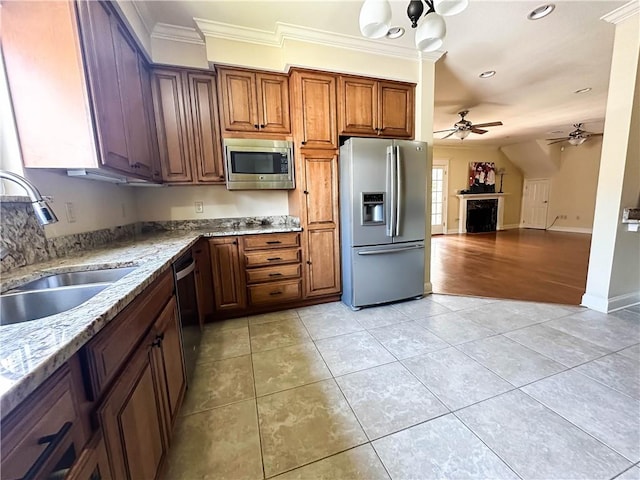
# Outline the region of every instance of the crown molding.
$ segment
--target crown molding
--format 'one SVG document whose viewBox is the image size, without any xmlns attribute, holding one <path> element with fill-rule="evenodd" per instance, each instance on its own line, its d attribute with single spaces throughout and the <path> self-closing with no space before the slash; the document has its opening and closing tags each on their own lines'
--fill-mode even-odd
<svg viewBox="0 0 640 480">
<path fill-rule="evenodd" d="M 600 18 L 600 19 L 613 24 L 618 24 L 636 14 L 640 13 L 640 2 L 637 0 L 633 0 L 625 4 Z"/>
<path fill-rule="evenodd" d="M 194 18 L 197 28 L 205 37 L 218 38 L 281 48 L 286 40 L 291 40 L 353 50 L 361 52 L 413 60 L 425 60 L 434 62 L 441 58 L 446 52 L 440 51 L 425 53 L 412 48 L 403 47 L 383 42 L 306 27 L 278 22 L 275 31 L 269 31 L 235 25 L 198 18 Z"/>
<path fill-rule="evenodd" d="M 156 23 L 150 36 L 155 39 L 167 40 L 204 46 L 205 43 L 200 34 L 195 28 L 161 23 Z"/>
</svg>

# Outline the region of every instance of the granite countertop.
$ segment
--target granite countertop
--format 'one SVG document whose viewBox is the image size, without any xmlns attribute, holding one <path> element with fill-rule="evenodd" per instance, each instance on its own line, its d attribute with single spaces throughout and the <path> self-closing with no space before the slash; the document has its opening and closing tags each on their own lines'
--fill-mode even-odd
<svg viewBox="0 0 640 480">
<path fill-rule="evenodd" d="M 103 290 L 83 304 L 62 313 L 27 322 L 0 326 L 0 418 L 4 417 L 105 326 L 178 258 L 202 236 L 207 237 L 300 231 L 300 227 L 288 225 L 249 225 L 212 227 L 202 230 L 178 230 L 146 234 L 134 240 L 117 243 L 77 255 L 20 268 L 4 275 L 0 284 L 0 291 L 6 291 L 28 281 L 55 273 L 90 270 L 128 266 L 138 266 L 135 270 Z"/>
</svg>

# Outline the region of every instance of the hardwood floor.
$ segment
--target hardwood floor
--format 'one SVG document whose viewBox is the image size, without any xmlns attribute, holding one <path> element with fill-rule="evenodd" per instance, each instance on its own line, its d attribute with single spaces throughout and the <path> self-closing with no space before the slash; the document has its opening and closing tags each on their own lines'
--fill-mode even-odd
<svg viewBox="0 0 640 480">
<path fill-rule="evenodd" d="M 585 290 L 591 235 L 526 229 L 520 229 L 482 234 L 441 235 L 432 237 L 431 275 L 434 293 L 458 294 L 578 305 Z"/>
</svg>

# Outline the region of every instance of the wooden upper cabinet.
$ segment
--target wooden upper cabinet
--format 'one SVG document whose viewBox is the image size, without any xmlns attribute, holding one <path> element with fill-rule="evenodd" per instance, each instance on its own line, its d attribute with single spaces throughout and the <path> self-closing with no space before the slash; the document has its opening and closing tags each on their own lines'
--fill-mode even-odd
<svg viewBox="0 0 640 480">
<path fill-rule="evenodd" d="M 109 2 L 61 2 L 7 2 L 2 4 L 2 47 L 24 165 L 29 168 L 104 169 L 118 174 L 150 180 L 153 176 L 152 127 L 145 112 L 143 73 L 140 68 L 141 54 Z"/>
<path fill-rule="evenodd" d="M 336 123 L 336 76 L 327 74 L 301 70 L 293 70 L 291 76 L 291 87 L 292 111 L 296 112 L 294 120 L 294 138 L 299 145 L 305 148 L 337 149 L 339 147 Z"/>
<path fill-rule="evenodd" d="M 411 84 L 358 77 L 341 76 L 339 80 L 339 131 L 341 135 L 378 136 L 397 138 L 413 138 L 415 109 L 414 94 L 415 87 Z"/>
<path fill-rule="evenodd" d="M 153 78 L 152 87 L 161 167 L 164 181 L 170 183 L 193 184 L 206 183 L 224 183 L 224 174 L 221 141 L 217 108 L 217 99 L 214 74 L 178 69 L 161 68 L 153 70 Z"/>
<path fill-rule="evenodd" d="M 193 164 L 198 182 L 224 182 L 225 178 L 224 173 L 220 129 L 219 124 L 215 76 L 201 73 L 187 73 L 186 80 L 188 84 L 188 90 L 190 99 L 191 127 L 194 160 Z"/>
<path fill-rule="evenodd" d="M 93 99 L 97 134 L 102 164 L 114 170 L 148 179 L 153 178 L 153 165 L 151 143 L 151 127 L 146 114 L 138 49 L 124 26 L 107 3 L 99 2 L 78 2 L 78 8 L 86 60 L 90 91 Z"/>
<path fill-rule="evenodd" d="M 232 132 L 253 132 L 287 134 L 291 132 L 289 106 L 288 78 L 286 75 L 267 73 L 249 70 L 222 67 L 217 69 L 219 79 L 220 101 L 224 130 Z"/>
</svg>

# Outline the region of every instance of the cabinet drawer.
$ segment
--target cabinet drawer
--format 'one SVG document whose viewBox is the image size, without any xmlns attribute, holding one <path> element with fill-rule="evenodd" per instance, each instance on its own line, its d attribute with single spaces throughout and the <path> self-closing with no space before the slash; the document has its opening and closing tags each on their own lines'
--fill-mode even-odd
<svg viewBox="0 0 640 480">
<path fill-rule="evenodd" d="M 245 266 L 249 268 L 253 267 L 292 263 L 300 263 L 300 249 L 281 249 L 283 250 L 263 251 L 245 253 Z"/>
<path fill-rule="evenodd" d="M 250 304 L 254 306 L 272 304 L 300 299 L 302 293 L 301 280 L 288 282 L 279 282 L 249 286 L 248 289 Z"/>
<path fill-rule="evenodd" d="M 300 237 L 299 233 L 294 232 L 290 233 L 280 233 L 257 235 L 249 235 L 242 237 L 244 250 L 258 250 L 275 248 L 294 247 L 300 246 Z"/>
<path fill-rule="evenodd" d="M 79 394 L 73 384 L 73 378 L 66 364 L 32 394 L 28 398 L 2 425 L 2 478 L 22 478 L 36 463 L 38 459 L 44 460 L 34 478 L 44 478 L 52 471 L 70 467 L 74 459 L 73 451 L 79 452 L 85 443 L 75 397 Z"/>
<path fill-rule="evenodd" d="M 301 274 L 301 264 L 291 264 L 289 265 L 285 265 L 270 267 L 251 269 L 247 270 L 246 273 L 247 283 L 250 284 L 266 282 L 296 278 L 300 278 Z"/>
<path fill-rule="evenodd" d="M 91 396 L 93 400 L 97 399 L 122 366 L 163 308 L 167 301 L 173 294 L 173 276 L 170 268 L 149 287 L 142 292 L 132 304 L 128 306 L 96 337 L 85 347 L 84 353 L 89 372 Z"/>
</svg>

